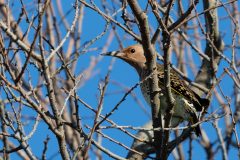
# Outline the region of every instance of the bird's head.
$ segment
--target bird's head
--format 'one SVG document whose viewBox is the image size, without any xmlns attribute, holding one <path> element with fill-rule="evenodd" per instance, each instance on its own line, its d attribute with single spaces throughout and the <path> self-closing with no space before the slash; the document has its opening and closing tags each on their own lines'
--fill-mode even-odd
<svg viewBox="0 0 240 160">
<path fill-rule="evenodd" d="M 123 49 L 123 50 L 118 51 L 114 51 L 100 54 L 106 56 L 112 56 L 117 57 L 123 60 L 135 68 L 138 72 L 144 69 L 145 69 L 146 65 L 146 59 L 144 55 L 144 51 L 142 46 L 138 44 L 136 44 Z"/>
</svg>

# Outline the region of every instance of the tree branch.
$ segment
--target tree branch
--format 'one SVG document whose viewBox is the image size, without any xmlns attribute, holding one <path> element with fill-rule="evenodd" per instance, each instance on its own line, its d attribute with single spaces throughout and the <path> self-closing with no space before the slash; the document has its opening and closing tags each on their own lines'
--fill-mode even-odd
<svg viewBox="0 0 240 160">
<path fill-rule="evenodd" d="M 147 60 L 147 65 L 149 72 L 149 74 L 154 73 L 150 79 L 149 81 L 150 91 L 151 104 L 152 114 L 153 128 L 163 127 L 162 126 L 162 120 L 160 106 L 158 79 L 156 63 L 156 56 L 154 48 L 151 43 L 149 27 L 148 20 L 146 14 L 141 9 L 137 1 L 135 0 L 128 0 L 128 2 L 135 16 L 139 23 L 139 29 L 141 34 L 141 38 L 143 39 L 142 43 L 145 54 L 145 56 Z M 154 144 L 156 151 L 156 158 L 158 159 L 161 157 L 162 139 L 161 131 L 154 131 Z"/>
</svg>

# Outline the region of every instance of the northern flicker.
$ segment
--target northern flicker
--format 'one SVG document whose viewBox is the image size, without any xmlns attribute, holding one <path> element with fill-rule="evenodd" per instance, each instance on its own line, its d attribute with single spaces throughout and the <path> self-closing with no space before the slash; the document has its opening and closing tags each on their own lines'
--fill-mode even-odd
<svg viewBox="0 0 240 160">
<path fill-rule="evenodd" d="M 187 86 L 177 73 L 173 70 L 172 68 L 170 72 L 171 88 L 172 94 L 175 101 L 171 122 L 169 127 L 175 127 L 181 123 L 181 122 L 186 121 L 190 122 L 190 124 L 194 124 L 198 122 L 197 111 L 203 111 L 201 110 L 209 105 L 209 100 L 202 98 Z M 149 76 L 147 67 L 146 63 L 146 59 L 144 55 L 144 51 L 141 45 L 137 44 L 137 45 L 130 46 L 124 49 L 119 51 L 115 51 L 102 54 L 102 55 L 118 57 L 126 62 L 136 69 L 137 72 L 141 81 L 144 81 L 140 85 L 141 90 L 144 97 L 148 104 L 150 105 L 150 98 L 149 79 L 145 78 Z M 160 102 L 161 112 L 165 120 L 164 116 L 167 110 L 168 106 L 165 94 L 164 83 L 164 68 L 162 64 L 157 64 L 157 68 L 159 81 L 159 87 L 161 90 L 160 97 Z M 201 136 L 201 130 L 198 124 L 194 129 L 197 136 Z"/>
</svg>

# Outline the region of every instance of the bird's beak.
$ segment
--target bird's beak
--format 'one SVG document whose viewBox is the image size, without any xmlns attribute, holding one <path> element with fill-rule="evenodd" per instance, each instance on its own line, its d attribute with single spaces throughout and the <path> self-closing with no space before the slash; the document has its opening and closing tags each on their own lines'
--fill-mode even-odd
<svg viewBox="0 0 240 160">
<path fill-rule="evenodd" d="M 111 52 L 102 53 L 99 55 L 105 56 L 109 56 L 118 57 L 122 57 L 124 53 L 120 51 L 113 51 Z"/>
</svg>

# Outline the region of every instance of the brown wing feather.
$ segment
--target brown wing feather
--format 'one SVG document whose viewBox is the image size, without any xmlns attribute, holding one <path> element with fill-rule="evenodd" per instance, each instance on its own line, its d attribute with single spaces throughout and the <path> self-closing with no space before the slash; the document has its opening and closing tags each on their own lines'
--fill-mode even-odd
<svg viewBox="0 0 240 160">
<path fill-rule="evenodd" d="M 177 93 L 182 95 L 183 96 L 192 103 L 193 103 L 197 111 L 201 111 L 203 106 L 208 106 L 209 102 L 209 100 L 205 99 L 203 99 L 197 94 L 189 88 L 175 71 L 171 69 L 170 73 L 171 85 L 172 90 Z M 164 73 L 163 66 L 159 64 L 158 63 L 159 81 L 161 83 L 160 86 L 163 86 L 164 82 Z"/>
</svg>

